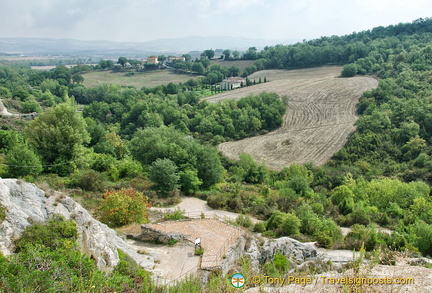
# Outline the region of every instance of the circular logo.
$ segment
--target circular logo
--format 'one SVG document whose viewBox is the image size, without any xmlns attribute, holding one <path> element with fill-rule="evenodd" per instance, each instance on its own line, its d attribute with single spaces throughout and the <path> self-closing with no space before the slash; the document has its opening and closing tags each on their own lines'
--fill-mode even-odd
<svg viewBox="0 0 432 293">
<path fill-rule="evenodd" d="M 237 288 L 241 288 L 245 285 L 246 281 L 246 280 L 245 276 L 239 273 L 235 273 L 231 278 L 231 283 L 233 287 Z"/>
</svg>

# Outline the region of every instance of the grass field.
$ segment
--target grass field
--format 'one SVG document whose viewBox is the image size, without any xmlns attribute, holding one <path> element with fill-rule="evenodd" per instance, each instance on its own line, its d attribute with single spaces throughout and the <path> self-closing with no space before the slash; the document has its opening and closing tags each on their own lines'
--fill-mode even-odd
<svg viewBox="0 0 432 293">
<path fill-rule="evenodd" d="M 354 124 L 356 120 L 355 110 L 358 100 L 362 93 L 377 86 L 379 81 L 371 77 L 359 76 L 348 78 L 339 78 L 341 67 L 334 66 L 295 70 L 274 70 L 258 71 L 248 78 L 255 79 L 266 76 L 269 82 L 222 93 L 206 98 L 210 102 L 215 102 L 227 99 L 237 99 L 252 94 L 257 94 L 263 92 L 274 92 L 280 95 L 287 95 L 289 99 L 287 112 L 282 127 L 268 134 L 220 144 L 217 148 L 230 158 L 237 159 L 240 153 L 248 153 L 258 162 L 265 162 L 270 169 L 279 170 L 293 163 L 301 164 L 311 162 L 317 165 L 323 164 L 336 152 L 342 148 L 348 137 L 355 129 Z"/>
<path fill-rule="evenodd" d="M 166 85 L 171 82 L 175 84 L 188 81 L 190 79 L 195 79 L 199 77 L 198 75 L 178 74 L 168 70 L 155 70 L 151 71 L 141 72 L 126 71 L 117 72 L 107 71 L 94 71 L 84 74 L 83 73 L 84 80 L 83 84 L 87 87 L 91 88 L 103 84 L 118 84 L 128 86 L 133 86 L 140 90 L 143 87 L 155 87 L 159 85 Z"/>
</svg>

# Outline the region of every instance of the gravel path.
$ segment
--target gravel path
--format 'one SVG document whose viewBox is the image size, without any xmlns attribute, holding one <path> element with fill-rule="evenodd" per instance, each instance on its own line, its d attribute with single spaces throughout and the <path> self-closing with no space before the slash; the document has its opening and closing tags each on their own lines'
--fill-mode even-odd
<svg viewBox="0 0 432 293">
<path fill-rule="evenodd" d="M 158 211 L 166 213 L 171 212 L 177 209 L 180 209 L 184 211 L 186 217 L 190 218 L 195 219 L 201 218 L 202 213 L 207 218 L 218 218 L 224 220 L 226 219 L 234 222 L 239 215 L 240 214 L 236 213 L 218 210 L 215 210 L 208 206 L 206 201 L 197 198 L 191 197 L 182 197 L 182 201 L 177 205 L 173 207 L 169 208 L 158 208 L 152 207 L 151 210 L 154 211 Z M 253 224 L 260 221 L 251 217 Z"/>
</svg>

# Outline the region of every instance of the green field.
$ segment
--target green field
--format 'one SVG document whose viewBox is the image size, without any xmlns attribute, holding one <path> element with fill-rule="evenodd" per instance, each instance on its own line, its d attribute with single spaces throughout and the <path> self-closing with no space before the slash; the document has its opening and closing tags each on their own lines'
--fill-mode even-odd
<svg viewBox="0 0 432 293">
<path fill-rule="evenodd" d="M 118 84 L 128 86 L 133 86 L 140 90 L 143 87 L 155 87 L 159 85 L 166 85 L 169 83 L 176 83 L 185 82 L 190 79 L 195 79 L 201 76 L 198 75 L 188 74 L 178 74 L 168 70 L 156 70 L 152 71 L 141 72 L 129 71 L 122 71 L 118 72 L 108 71 L 94 71 L 84 74 L 84 80 L 83 84 L 87 87 L 90 88 L 98 86 L 102 84 Z"/>
</svg>

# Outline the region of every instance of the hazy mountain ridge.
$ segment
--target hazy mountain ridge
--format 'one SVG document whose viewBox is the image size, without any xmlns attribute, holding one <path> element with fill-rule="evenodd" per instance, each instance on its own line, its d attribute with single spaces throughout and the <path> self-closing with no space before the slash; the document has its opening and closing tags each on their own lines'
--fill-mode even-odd
<svg viewBox="0 0 432 293">
<path fill-rule="evenodd" d="M 169 39 L 165 38 L 144 42 L 118 42 L 101 40 L 99 41 L 86 41 L 70 39 L 27 38 L 0 38 L 0 53 L 13 54 L 90 54 L 123 53 L 127 52 L 132 54 L 137 53 L 146 53 L 150 54 L 157 53 L 185 53 L 196 50 L 215 49 L 221 49 L 244 50 L 250 47 L 262 48 L 271 45 L 293 43 L 297 40 L 271 40 L 240 38 L 219 36 L 215 37 L 207 37 L 191 36 L 181 38 Z"/>
</svg>

